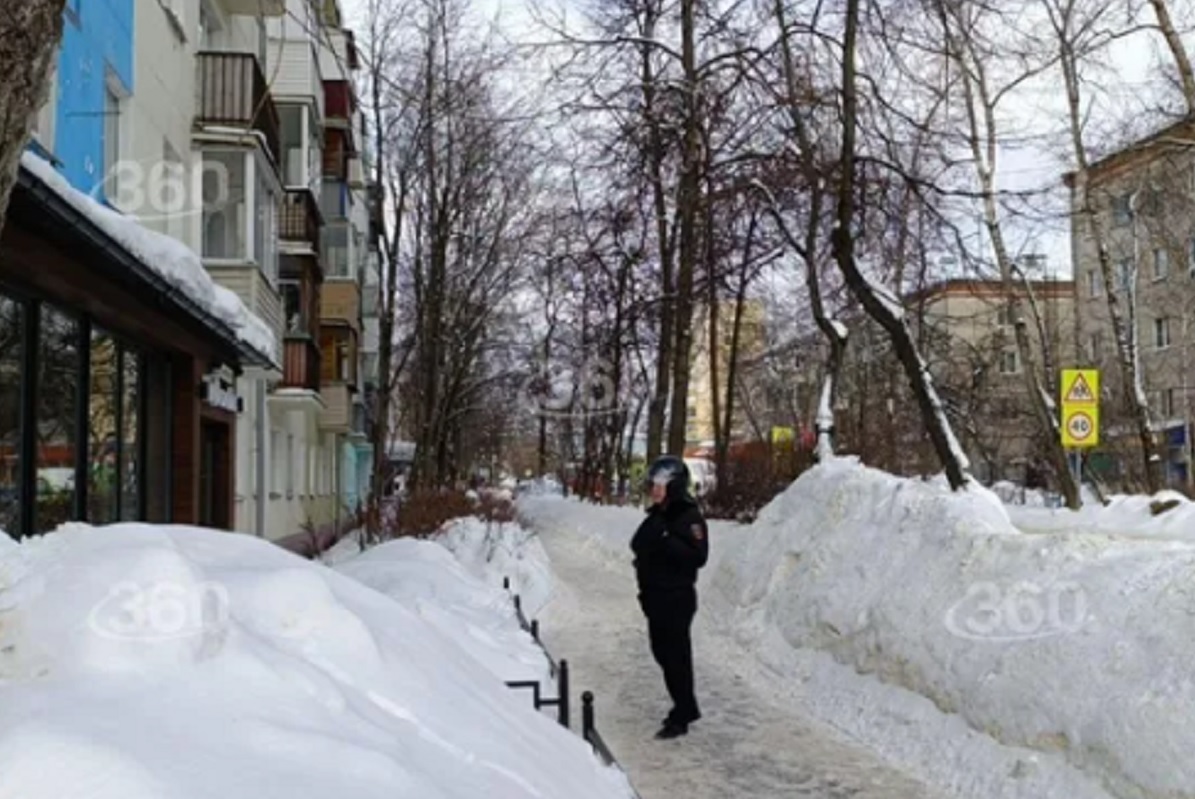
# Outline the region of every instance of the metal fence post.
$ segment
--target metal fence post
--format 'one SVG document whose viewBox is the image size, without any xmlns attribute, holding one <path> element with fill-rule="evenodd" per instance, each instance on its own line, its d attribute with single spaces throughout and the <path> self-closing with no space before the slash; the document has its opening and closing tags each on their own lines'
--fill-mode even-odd
<svg viewBox="0 0 1195 799">
<path fill-rule="evenodd" d="M 567 660 L 561 659 L 559 666 L 558 685 L 559 704 L 558 709 L 558 715 L 559 723 L 567 729 L 570 723 L 569 704 L 569 668 Z"/>
<path fill-rule="evenodd" d="M 592 733 L 595 727 L 594 712 L 594 694 L 590 691 L 585 691 L 582 695 L 582 735 L 583 739 L 592 744 Z"/>
</svg>

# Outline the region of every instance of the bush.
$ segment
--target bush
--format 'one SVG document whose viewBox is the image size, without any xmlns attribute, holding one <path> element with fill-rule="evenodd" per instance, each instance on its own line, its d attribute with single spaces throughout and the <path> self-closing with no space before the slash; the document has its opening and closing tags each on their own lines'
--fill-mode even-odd
<svg viewBox="0 0 1195 799">
<path fill-rule="evenodd" d="M 735 447 L 729 455 L 726 465 L 714 491 L 704 498 L 703 505 L 706 515 L 711 518 L 728 519 L 746 522 L 753 521 L 760 510 L 785 489 L 804 471 L 812 465 L 811 454 L 790 446 L 773 448 L 765 442 L 753 442 Z"/>
<path fill-rule="evenodd" d="M 475 492 L 444 489 L 423 489 L 410 494 L 399 502 L 386 506 L 382 516 L 382 539 L 402 537 L 424 537 L 434 535 L 447 523 L 457 519 L 473 516 L 486 522 L 497 523 L 513 522 L 516 517 L 513 501 L 507 491 L 484 491 L 479 494 Z"/>
</svg>

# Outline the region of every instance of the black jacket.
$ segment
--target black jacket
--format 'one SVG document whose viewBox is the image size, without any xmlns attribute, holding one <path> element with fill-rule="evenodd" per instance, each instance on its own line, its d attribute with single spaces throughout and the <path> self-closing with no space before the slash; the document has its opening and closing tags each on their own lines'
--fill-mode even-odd
<svg viewBox="0 0 1195 799">
<path fill-rule="evenodd" d="M 698 569 L 706 564 L 708 557 L 708 526 L 697 505 L 691 499 L 678 499 L 668 503 L 666 507 L 653 506 L 633 537 L 631 547 L 635 555 L 634 563 L 640 591 L 645 593 L 693 587 L 696 582 Z"/>
</svg>

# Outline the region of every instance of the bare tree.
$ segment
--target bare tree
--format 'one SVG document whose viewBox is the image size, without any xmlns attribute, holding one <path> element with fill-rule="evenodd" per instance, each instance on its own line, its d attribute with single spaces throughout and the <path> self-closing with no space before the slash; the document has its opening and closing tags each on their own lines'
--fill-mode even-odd
<svg viewBox="0 0 1195 799">
<path fill-rule="evenodd" d="M 1143 377 L 1136 319 L 1136 305 L 1131 288 L 1135 282 L 1135 275 L 1128 276 L 1129 296 L 1120 293 L 1101 209 L 1091 189 L 1091 160 L 1085 134 L 1086 110 L 1084 104 L 1082 72 L 1085 63 L 1109 41 L 1105 26 L 1106 6 L 1084 0 L 1042 0 L 1064 82 L 1070 142 L 1075 168 L 1072 178 L 1073 209 L 1077 217 L 1077 227 L 1073 234 L 1078 237 L 1089 236 L 1095 250 L 1118 354 L 1118 363 L 1124 394 L 1140 444 L 1147 487 L 1152 494 L 1162 487 L 1162 461 L 1155 436 Z M 1135 272 L 1137 265 L 1135 259 L 1131 268 Z M 1130 207 L 1137 198 L 1129 198 Z"/>
<path fill-rule="evenodd" d="M 1024 60 L 1026 65 L 995 86 L 990 74 L 1000 54 L 999 46 L 986 37 L 985 28 L 994 27 L 1006 41 L 1015 29 L 997 11 L 988 16 L 982 7 L 961 5 L 934 0 L 934 10 L 940 23 L 947 57 L 956 68 L 957 84 L 961 89 L 965 123 L 964 127 L 982 202 L 982 216 L 1014 326 L 1014 336 L 1025 384 L 1026 398 L 1036 418 L 1042 441 L 1046 445 L 1053 470 L 1068 508 L 1077 510 L 1081 503 L 1078 486 L 1068 466 L 1054 397 L 1056 383 L 1039 369 L 1022 303 L 1023 292 L 1019 288 L 1014 271 L 1014 260 L 1007 245 L 997 186 L 998 155 L 1000 147 L 999 105 L 1019 85 L 1035 77 L 1049 66 L 1050 59 Z M 1038 340 L 1045 344 L 1049 341 L 1043 337 Z"/>
<path fill-rule="evenodd" d="M 832 252 L 847 284 L 864 309 L 887 333 L 912 389 L 926 430 L 953 489 L 958 490 L 968 483 L 968 463 L 954 434 L 940 398 L 907 324 L 902 306 L 897 297 L 867 277 L 856 260 L 856 231 L 858 209 L 858 131 L 860 122 L 857 57 L 860 28 L 860 0 L 847 0 L 841 49 L 842 55 L 841 103 L 842 126 L 834 229 L 831 235 Z"/>
<path fill-rule="evenodd" d="M 61 38 L 65 0 L 25 0 L 8 4 L 0 17 L 0 72 L 4 77 L 0 84 L 0 229 L 2 229 L 10 196 L 16 180 L 20 156 L 26 145 L 35 116 L 47 98 L 49 77 L 57 46 Z"/>
</svg>

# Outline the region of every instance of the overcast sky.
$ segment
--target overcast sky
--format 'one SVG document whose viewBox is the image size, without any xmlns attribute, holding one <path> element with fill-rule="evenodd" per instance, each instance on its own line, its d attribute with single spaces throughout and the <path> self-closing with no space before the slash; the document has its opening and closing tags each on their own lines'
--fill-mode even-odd
<svg viewBox="0 0 1195 799">
<path fill-rule="evenodd" d="M 998 178 L 1002 189 L 1014 191 L 1035 190 L 1054 185 L 1057 199 L 1062 199 L 1060 176 L 1069 169 L 1074 157 L 1064 148 L 1051 149 L 1046 142 L 1066 141 L 1060 134 L 1067 118 L 1061 73 L 1054 69 L 1018 90 L 1003 109 L 1008 123 L 1002 130 L 1014 131 L 1025 144 L 1001 150 Z M 1148 112 L 1165 87 L 1157 66 L 1170 60 L 1160 36 L 1141 31 L 1118 41 L 1107 52 L 1107 68 L 1096 76 L 1100 95 L 1094 118 L 1103 130 L 1123 132 L 1127 126 L 1136 125 L 1138 134 L 1143 133 L 1142 120 L 1150 119 Z M 1057 275 L 1070 274 L 1069 230 L 1064 220 L 1058 218 L 1052 227 L 1037 224 L 1019 227 L 1012 237 L 1013 251 L 1046 253 L 1051 271 Z M 478 14 L 498 21 L 505 32 L 514 41 L 537 38 L 528 0 L 471 0 Z M 1173 0 L 1170 8 L 1177 24 L 1188 31 L 1195 28 L 1195 1 Z M 365 0 L 341 0 L 351 26 L 360 27 Z M 1188 47 L 1195 52 L 1195 35 L 1187 35 Z"/>
</svg>

